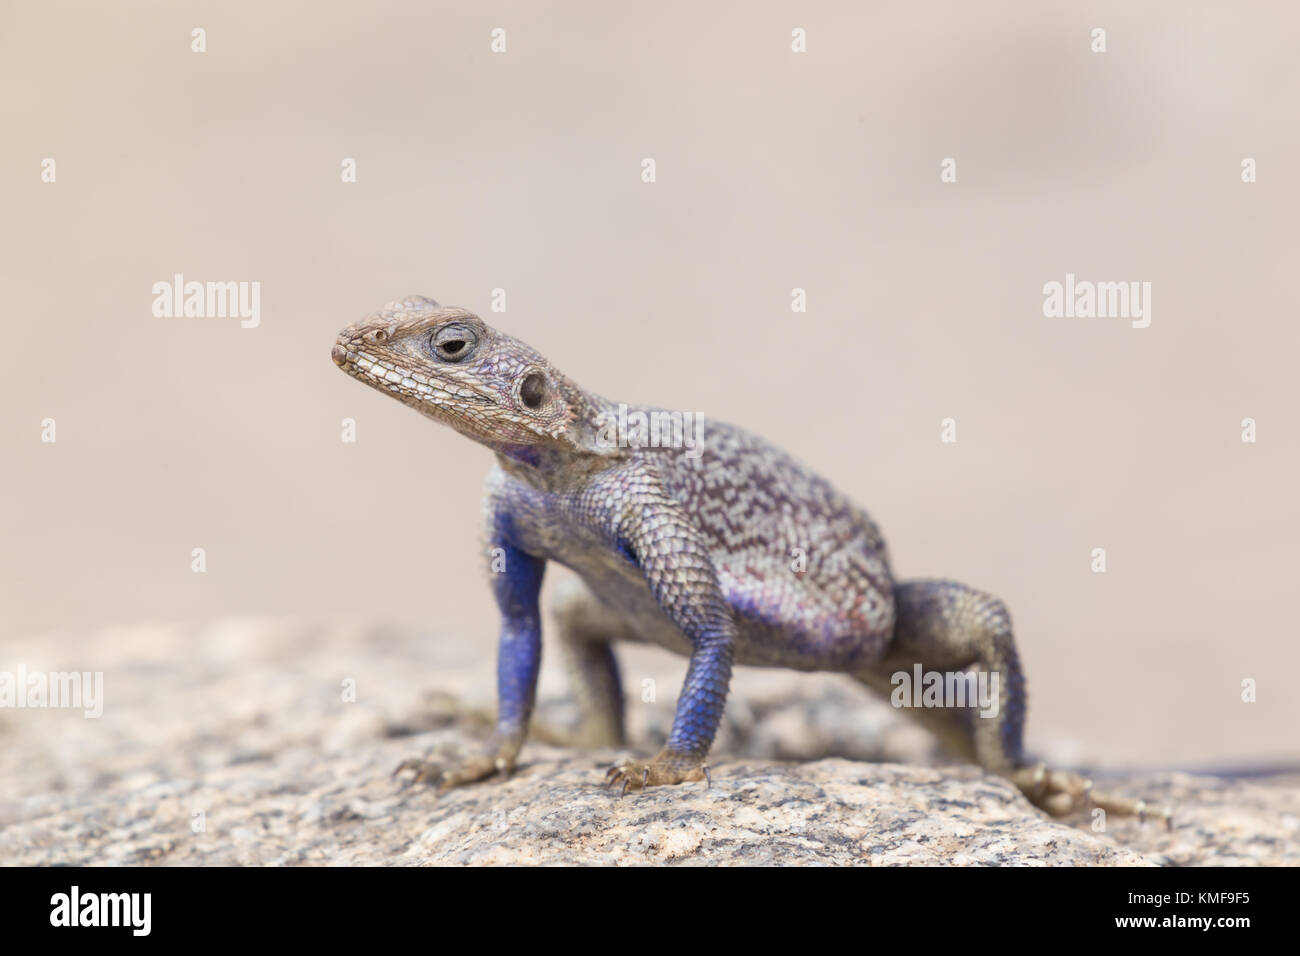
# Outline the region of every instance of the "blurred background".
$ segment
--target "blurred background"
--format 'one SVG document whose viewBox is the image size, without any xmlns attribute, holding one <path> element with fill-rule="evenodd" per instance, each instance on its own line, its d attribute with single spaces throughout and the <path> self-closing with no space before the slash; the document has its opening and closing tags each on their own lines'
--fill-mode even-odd
<svg viewBox="0 0 1300 956">
<path fill-rule="evenodd" d="M 886 533 L 899 576 L 951 576 L 1000 595 L 1012 609 L 1030 683 L 1029 743 L 1064 740 L 1110 764 L 1196 766 L 1300 759 L 1295 545 L 1299 537 L 1295 292 L 1300 204 L 1300 15 L 1290 3 L 663 3 L 633 7 L 595 3 L 77 3 L 0 1 L 0 291 L 7 358 L 0 384 L 0 630 L 73 669 L 82 637 L 100 629 L 239 618 L 378 621 L 465 648 L 489 690 L 496 615 L 477 562 L 478 501 L 491 454 L 340 374 L 328 357 L 337 330 L 391 299 L 415 292 L 470 309 L 533 345 L 591 391 L 737 422 L 786 447 L 868 508 Z M 1149 329 L 1116 319 L 1045 319 L 1042 286 L 1066 276 L 1153 284 Z M 261 320 L 154 317 L 152 285 L 179 272 L 188 280 L 261 282 Z M 942 419 L 956 419 L 958 442 L 940 443 Z M 1240 702 L 1246 678 L 1258 681 L 1258 703 Z M 791 312 L 793 288 L 806 289 L 807 312 Z M 1091 572 L 1093 548 L 1106 549 L 1107 572 Z M 1258 442 L 1240 440 L 1245 417 L 1257 421 Z M 806 30 L 807 53 L 791 52 L 793 29 Z M 190 571 L 196 547 L 206 549 L 207 573 Z M 1257 161 L 1258 182 L 1241 182 L 1246 157 Z M 341 441 L 343 418 L 356 420 L 356 443 Z M 206 30 L 206 53 L 191 52 L 193 29 Z M 956 160 L 957 182 L 939 181 L 947 157 Z M 43 159 L 56 160 L 56 182 L 41 182 Z M 642 159 L 655 159 L 657 181 L 642 182 Z M 1106 53 L 1092 53 L 1094 28 L 1106 30 Z M 45 418 L 56 420 L 57 442 L 41 441 Z M 506 52 L 491 52 L 493 29 L 505 30 Z M 490 312 L 496 288 L 506 290 L 506 312 Z"/>
</svg>

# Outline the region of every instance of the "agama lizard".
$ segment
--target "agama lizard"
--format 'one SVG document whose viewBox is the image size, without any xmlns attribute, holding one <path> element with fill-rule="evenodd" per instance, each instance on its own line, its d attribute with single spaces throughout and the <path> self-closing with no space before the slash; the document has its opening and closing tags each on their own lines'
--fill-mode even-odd
<svg viewBox="0 0 1300 956">
<path fill-rule="evenodd" d="M 561 593 L 553 614 L 582 715 L 581 737 L 587 746 L 622 745 L 624 700 L 612 643 L 624 640 L 654 643 L 690 658 L 667 744 L 654 758 L 615 765 L 606 777 L 624 790 L 706 779 L 708 753 L 722 716 L 733 664 L 843 673 L 888 696 L 893 675 L 919 664 L 929 671 L 998 673 L 997 717 L 981 717 L 974 706 L 908 709 L 958 755 L 1012 781 L 1033 803 L 1059 816 L 1091 803 L 1118 813 L 1142 815 L 1143 803 L 1097 795 L 1083 776 L 1027 762 L 1021 748 L 1027 696 L 1008 611 L 999 599 L 952 580 L 895 580 L 884 540 L 870 516 L 831 485 L 770 443 L 735 426 L 709 422 L 699 446 L 620 433 L 619 421 L 676 421 L 663 410 L 617 405 L 582 389 L 533 349 L 460 308 L 445 308 L 427 297 L 408 297 L 391 303 L 340 332 L 331 356 L 345 372 L 496 452 L 497 464 L 488 477 L 484 510 L 489 578 L 500 613 L 497 725 L 486 751 L 450 766 L 413 759 L 399 766 L 444 789 L 512 771 L 529 728 L 541 658 L 540 586 L 548 560 L 570 567 L 582 584 Z"/>
</svg>

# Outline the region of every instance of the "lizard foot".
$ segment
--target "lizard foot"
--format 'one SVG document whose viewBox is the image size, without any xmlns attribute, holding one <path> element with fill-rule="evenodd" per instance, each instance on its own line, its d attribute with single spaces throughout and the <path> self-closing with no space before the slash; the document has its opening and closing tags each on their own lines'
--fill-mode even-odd
<svg viewBox="0 0 1300 956">
<path fill-rule="evenodd" d="M 494 753 L 488 752 L 465 758 L 458 761 L 442 762 L 416 758 L 404 759 L 393 772 L 394 777 L 405 771 L 414 771 L 414 775 L 407 781 L 407 785 L 426 783 L 433 785 L 442 793 L 459 786 L 479 781 L 499 773 L 508 775 L 513 768 L 513 761 Z"/>
<path fill-rule="evenodd" d="M 1034 805 L 1055 817 L 1063 817 L 1085 808 L 1101 808 L 1108 814 L 1127 817 L 1135 816 L 1143 823 L 1152 808 L 1143 800 L 1135 800 L 1095 791 L 1091 780 L 1077 773 L 1049 769 L 1043 764 L 1017 768 L 1008 777 Z M 1172 810 L 1164 807 L 1153 814 L 1162 818 L 1169 830 L 1173 829 Z"/>
<path fill-rule="evenodd" d="M 620 796 L 630 790 L 640 790 L 651 786 L 679 784 L 683 782 L 705 780 L 711 785 L 708 768 L 701 758 L 664 749 L 650 761 L 631 760 L 610 768 L 606 775 L 606 787 L 621 785 Z"/>
</svg>

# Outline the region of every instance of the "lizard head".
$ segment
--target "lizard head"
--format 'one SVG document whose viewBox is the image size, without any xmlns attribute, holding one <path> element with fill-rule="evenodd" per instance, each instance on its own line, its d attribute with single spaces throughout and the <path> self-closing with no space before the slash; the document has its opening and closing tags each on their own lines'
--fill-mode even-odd
<svg viewBox="0 0 1300 956">
<path fill-rule="evenodd" d="M 507 454 L 525 453 L 528 447 L 562 440 L 575 413 L 568 398 L 577 390 L 538 353 L 525 344 L 489 326 L 464 308 L 442 307 L 429 298 L 414 296 L 392 302 L 340 332 L 331 354 L 335 363 L 351 376 L 389 394 L 413 408 L 479 442 Z"/>
</svg>

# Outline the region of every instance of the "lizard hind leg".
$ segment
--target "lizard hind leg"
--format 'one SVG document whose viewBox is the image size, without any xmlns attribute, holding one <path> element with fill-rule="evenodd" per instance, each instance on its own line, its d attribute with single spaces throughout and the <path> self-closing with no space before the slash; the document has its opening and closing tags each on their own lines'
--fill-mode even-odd
<svg viewBox="0 0 1300 956">
<path fill-rule="evenodd" d="M 1093 791 L 1091 781 L 1079 774 L 1026 763 L 1023 753 L 1023 733 L 1028 695 L 1008 611 L 998 598 L 952 580 L 911 580 L 895 585 L 896 623 L 891 644 L 883 659 L 856 678 L 889 699 L 901 683 L 894 676 L 903 674 L 913 681 L 917 664 L 923 675 L 938 671 L 946 680 L 951 673 L 976 676 L 956 679 L 967 688 L 966 705 L 944 699 L 941 706 L 907 706 L 907 713 L 935 734 L 948 749 L 964 759 L 1009 779 L 1033 804 L 1055 816 L 1065 816 L 1090 806 L 1121 816 L 1144 816 L 1146 804 Z M 978 700 L 979 674 L 986 674 L 983 690 L 991 692 L 988 699 Z M 903 695 L 906 703 L 915 704 L 921 690 L 914 688 L 915 694 Z"/>
<path fill-rule="evenodd" d="M 589 748 L 623 746 L 625 742 L 624 701 L 621 680 L 611 642 L 618 640 L 639 640 L 625 618 L 594 595 L 580 579 L 565 578 L 556 591 L 551 610 L 571 684 L 582 718 L 576 734 L 567 734 L 554 728 L 534 726 L 533 735 L 556 745 Z M 690 781 L 709 780 L 703 754 L 680 754 L 666 748 L 651 760 L 628 760 L 611 767 L 605 777 L 606 786 L 622 793 L 651 786 L 667 785 Z"/>
<path fill-rule="evenodd" d="M 598 599 L 578 578 L 565 578 L 560 584 L 550 608 L 571 688 L 579 708 L 580 724 L 576 733 L 566 733 L 551 727 L 534 727 L 534 736 L 558 745 L 590 748 L 622 746 L 625 742 L 623 690 L 617 661 L 612 648 L 612 641 L 628 636 L 628 626 L 621 616 Z"/>
<path fill-rule="evenodd" d="M 895 583 L 896 622 L 890 645 L 881 659 L 855 677 L 887 698 L 897 698 L 896 688 L 903 687 L 902 702 L 908 714 L 931 731 L 954 754 L 1004 776 L 1023 764 L 1022 742 L 1026 703 L 1025 683 L 1014 642 L 1009 613 L 999 599 L 951 580 L 911 580 Z M 922 687 L 913 687 L 918 664 L 923 678 L 937 672 L 948 687 L 961 683 L 966 697 L 965 706 L 945 698 L 939 706 L 912 706 L 922 702 Z M 985 674 L 984 689 L 997 695 L 981 704 L 976 695 L 979 680 L 949 678 L 949 674 L 977 676 Z"/>
</svg>

